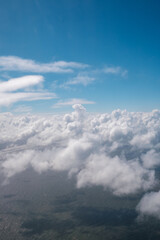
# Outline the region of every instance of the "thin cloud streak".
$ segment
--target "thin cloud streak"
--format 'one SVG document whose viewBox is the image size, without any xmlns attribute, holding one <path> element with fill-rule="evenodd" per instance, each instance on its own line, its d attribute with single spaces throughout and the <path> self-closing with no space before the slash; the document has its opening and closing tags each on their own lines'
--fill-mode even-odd
<svg viewBox="0 0 160 240">
<path fill-rule="evenodd" d="M 37 75 L 27 75 L 29 76 L 25 76 L 18 78 L 14 78 L 7 81 L 0 82 L 0 106 L 8 106 L 16 102 L 23 101 L 28 101 L 45 100 L 49 99 L 56 98 L 56 94 L 55 93 L 51 93 L 42 89 L 40 90 L 42 91 L 38 90 L 32 89 L 32 87 L 39 87 L 44 80 L 43 76 Z M 26 90 L 30 87 L 30 91 Z"/>
<path fill-rule="evenodd" d="M 103 71 L 106 75 L 107 74 L 119 75 L 123 77 L 125 77 L 128 73 L 129 72 L 125 69 L 123 69 L 119 66 L 115 67 L 108 67 L 108 66 L 104 68 Z"/>
<path fill-rule="evenodd" d="M 69 99 L 64 101 L 60 101 L 54 105 L 53 104 L 53 108 L 59 108 L 65 106 L 71 106 L 75 104 L 81 104 L 85 105 L 90 104 L 95 104 L 95 102 L 93 101 L 89 101 L 84 99 L 72 98 L 74 99 Z"/>
<path fill-rule="evenodd" d="M 28 113 L 32 112 L 32 108 L 33 107 L 24 105 L 20 105 L 12 110 L 14 111 L 12 112 L 19 113 Z"/>
<path fill-rule="evenodd" d="M 21 101 L 31 101 L 42 100 L 46 100 L 50 99 L 57 98 L 56 94 L 47 92 L 17 92 L 15 93 L 0 93 L 0 106 L 9 106 L 11 104 Z"/>
<path fill-rule="evenodd" d="M 58 61 L 46 63 L 39 63 L 33 60 L 29 59 L 25 59 L 15 56 L 1 56 L 0 59 L 0 71 L 15 71 L 28 72 L 47 73 L 70 73 L 74 71 L 74 69 L 84 69 L 88 67 L 89 65 L 81 63 L 75 62 Z"/>
<path fill-rule="evenodd" d="M 27 76 L 20 77 L 18 78 L 14 78 L 7 81 L 0 82 L 0 92 L 10 92 L 25 88 L 33 86 L 38 84 L 44 81 L 44 80 L 43 76 L 37 75 L 29 75 Z"/>
</svg>

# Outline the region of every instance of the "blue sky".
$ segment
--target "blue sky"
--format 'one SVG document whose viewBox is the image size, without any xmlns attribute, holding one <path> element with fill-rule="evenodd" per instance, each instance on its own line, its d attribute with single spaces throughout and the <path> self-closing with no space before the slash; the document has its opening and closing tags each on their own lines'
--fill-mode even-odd
<svg viewBox="0 0 160 240">
<path fill-rule="evenodd" d="M 0 111 L 6 111 L 19 112 L 23 111 L 44 112 L 63 112 L 71 110 L 71 105 L 75 103 L 81 103 L 85 105 L 89 111 L 96 112 L 107 112 L 116 109 L 126 109 L 130 111 L 149 111 L 156 108 L 160 109 L 160 48 L 159 44 L 160 40 L 160 2 L 148 0 L 133 1 L 121 0 L 57 0 L 52 1 L 50 0 L 7 0 L 1 1 L 0 16 L 0 97 Z M 19 87 L 12 89 L 9 87 L 13 84 Z"/>
</svg>

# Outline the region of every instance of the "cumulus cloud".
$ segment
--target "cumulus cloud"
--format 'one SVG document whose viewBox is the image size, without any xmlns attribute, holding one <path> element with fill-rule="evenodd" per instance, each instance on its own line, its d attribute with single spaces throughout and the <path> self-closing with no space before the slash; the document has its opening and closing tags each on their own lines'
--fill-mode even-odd
<svg viewBox="0 0 160 240">
<path fill-rule="evenodd" d="M 139 193 L 140 191 L 146 193 L 140 202 L 137 208 L 138 212 L 148 214 L 158 212 L 156 216 L 160 216 L 160 208 L 158 204 L 159 193 L 147 193 L 149 191 L 153 190 L 157 183 L 156 167 L 160 165 L 159 157 L 160 151 L 160 111 L 156 110 L 148 113 L 141 113 L 116 110 L 109 114 L 89 114 L 81 104 L 76 104 L 73 106 L 74 112 L 63 115 L 44 116 L 28 115 L 15 116 L 9 113 L 0 114 L 0 126 L 1 136 L 0 145 L 1 171 L 7 179 L 31 167 L 36 171 L 40 173 L 47 170 L 60 171 L 68 171 L 69 175 L 75 174 L 77 181 L 77 188 L 94 185 L 100 185 L 111 190 L 114 194 L 119 196 L 129 194 Z M 150 211 L 146 208 L 150 201 Z"/>
<path fill-rule="evenodd" d="M 48 92 L 41 90 L 36 91 L 32 89 L 31 88 L 34 86 L 40 86 L 41 84 L 44 80 L 43 76 L 37 75 L 27 75 L 29 76 L 24 76 L 22 77 L 9 79 L 8 81 L 1 81 L 0 84 L 0 106 L 7 106 L 13 103 L 20 101 L 27 101 L 51 99 L 56 97 L 57 96 L 53 93 Z M 31 90 L 29 92 L 28 89 L 30 89 Z"/>
<path fill-rule="evenodd" d="M 143 154 L 141 158 L 142 158 L 143 164 L 145 167 L 146 168 L 153 168 L 159 165 L 160 165 L 160 152 L 157 152 L 153 149 L 147 152 L 148 153 Z"/>
<path fill-rule="evenodd" d="M 160 191 L 158 192 L 154 192 L 146 193 L 142 199 L 141 200 L 137 207 L 137 209 L 140 213 L 140 216 L 148 215 L 156 217 L 160 219 Z"/>
<path fill-rule="evenodd" d="M 73 69 L 83 69 L 87 67 L 89 66 L 86 64 L 74 62 L 58 61 L 46 63 L 40 63 L 36 62 L 33 60 L 29 59 L 25 59 L 15 56 L 0 56 L 0 71 L 17 71 L 28 72 L 47 73 L 51 72 L 56 73 L 64 73 L 73 72 Z"/>
<path fill-rule="evenodd" d="M 114 194 L 118 195 L 134 193 L 141 189 L 146 190 L 153 186 L 155 176 L 153 171 L 148 171 L 140 165 L 137 159 L 132 160 L 128 161 L 117 156 L 113 157 L 108 157 L 104 155 L 98 155 L 94 154 L 94 155 L 90 157 L 90 161 L 86 165 L 85 169 L 82 170 L 78 175 L 78 186 L 81 187 L 87 185 L 85 184 L 92 185 L 101 185 L 112 190 Z"/>
</svg>

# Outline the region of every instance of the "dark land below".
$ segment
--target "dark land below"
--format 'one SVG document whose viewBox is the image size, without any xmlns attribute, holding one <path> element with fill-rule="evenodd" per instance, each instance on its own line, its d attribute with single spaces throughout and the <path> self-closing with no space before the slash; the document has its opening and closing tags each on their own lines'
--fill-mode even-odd
<svg viewBox="0 0 160 240">
<path fill-rule="evenodd" d="M 138 220 L 138 215 L 135 209 L 143 193 L 120 197 L 115 196 L 110 192 L 100 187 L 89 187 L 78 189 L 76 187 L 76 182 L 74 178 L 68 178 L 66 172 L 47 172 L 42 174 L 38 174 L 32 170 L 28 170 L 13 177 L 7 185 L 0 185 L 0 240 L 54 240 L 129 240 L 160 240 L 160 220 L 150 217 L 146 217 L 142 220 Z M 1 178 L 1 183 L 4 181 Z"/>
</svg>

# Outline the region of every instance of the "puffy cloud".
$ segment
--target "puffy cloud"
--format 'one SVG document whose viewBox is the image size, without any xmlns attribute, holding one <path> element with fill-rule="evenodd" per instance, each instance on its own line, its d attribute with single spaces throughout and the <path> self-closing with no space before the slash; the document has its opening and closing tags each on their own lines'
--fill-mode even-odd
<svg viewBox="0 0 160 240">
<path fill-rule="evenodd" d="M 142 155 L 141 157 L 143 162 L 143 165 L 147 168 L 153 168 L 159 165 L 160 165 L 160 152 L 157 152 L 153 149 L 147 152 L 147 153 Z"/>
<path fill-rule="evenodd" d="M 146 190 L 152 187 L 154 183 L 155 178 L 154 177 L 154 171 L 149 171 L 142 167 L 138 161 L 134 159 L 135 160 L 126 161 L 125 159 L 121 159 L 117 156 L 113 157 L 107 157 L 103 154 L 104 155 L 98 155 L 94 154 L 96 155 L 91 156 L 90 160 L 82 171 L 78 175 L 78 186 L 81 187 L 87 185 L 85 184 L 101 185 L 112 190 L 114 194 L 119 195 L 126 194 L 135 193 L 142 189 Z"/>
<path fill-rule="evenodd" d="M 156 167 L 160 165 L 160 111 L 156 110 L 148 113 L 138 113 L 116 110 L 109 114 L 89 114 L 81 104 L 77 104 L 73 106 L 74 112 L 63 115 L 50 115 L 46 116 L 26 115 L 15 116 L 9 113 L 0 114 L 0 146 L 1 170 L 6 178 L 10 178 L 15 174 L 21 172 L 30 167 L 34 168 L 34 170 L 40 173 L 49 169 L 60 171 L 67 171 L 70 175 L 75 174 L 77 181 L 77 187 L 83 187 L 93 185 L 100 185 L 111 190 L 113 194 L 120 195 L 132 194 L 141 191 L 146 192 L 151 190 L 156 186 L 157 180 Z M 158 201 L 157 200 L 156 193 L 146 194 L 138 206 L 138 211 L 150 214 L 149 210 L 145 210 L 146 204 L 151 200 L 150 206 L 150 211 L 154 213 L 154 208 Z M 156 199 L 152 202 L 152 195 Z M 160 212 L 159 206 L 157 212 Z"/>
<path fill-rule="evenodd" d="M 16 56 L 0 56 L 0 70 L 3 71 L 14 71 L 31 72 L 46 73 L 50 72 L 59 73 L 64 73 L 73 72 L 73 69 L 83 69 L 89 66 L 86 64 L 79 63 L 75 62 L 57 61 L 48 63 L 38 63 L 33 60 L 28 59 L 24 59 Z"/>
<path fill-rule="evenodd" d="M 146 193 L 142 199 L 141 200 L 137 207 L 137 210 L 140 212 L 141 216 L 147 215 L 154 216 L 160 219 L 160 191 L 158 192 L 154 192 Z"/>
</svg>

